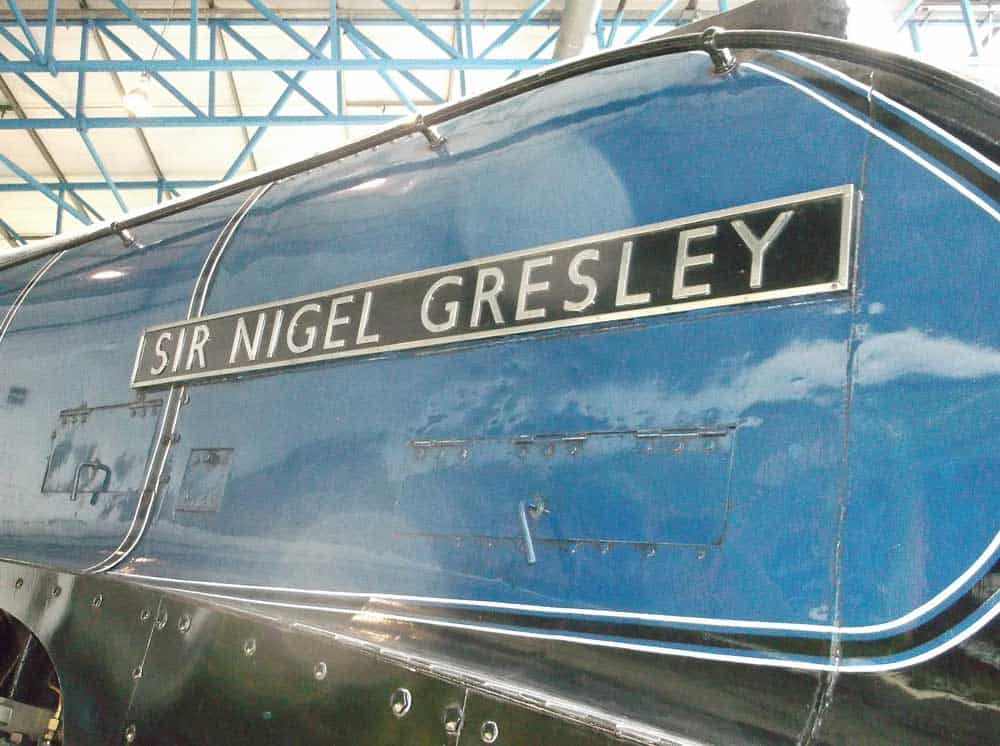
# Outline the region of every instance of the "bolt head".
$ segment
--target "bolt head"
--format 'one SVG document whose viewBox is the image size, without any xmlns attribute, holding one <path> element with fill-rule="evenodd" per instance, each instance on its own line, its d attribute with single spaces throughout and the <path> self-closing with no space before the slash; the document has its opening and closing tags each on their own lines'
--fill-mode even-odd
<svg viewBox="0 0 1000 746">
<path fill-rule="evenodd" d="M 190 630 L 192 621 L 190 615 L 185 613 L 180 616 L 178 620 L 177 627 L 179 632 L 183 634 Z"/>
<path fill-rule="evenodd" d="M 130 744 L 135 742 L 136 736 L 136 727 L 134 724 L 130 724 L 126 729 L 124 736 L 125 743 Z"/>
<path fill-rule="evenodd" d="M 243 652 L 246 657 L 251 657 L 255 654 L 256 650 L 256 642 L 254 638 L 249 638 L 244 640 L 243 647 Z"/>
<path fill-rule="evenodd" d="M 93 597 L 92 601 L 92 605 L 94 609 L 102 607 L 103 602 L 103 598 L 102 594 L 98 594 Z"/>
<path fill-rule="evenodd" d="M 499 728 L 496 722 L 491 720 L 487 720 L 482 723 L 480 730 L 480 738 L 483 743 L 492 744 L 498 740 L 499 736 Z"/>
<path fill-rule="evenodd" d="M 318 681 L 322 681 L 326 678 L 328 671 L 326 662 L 321 661 L 316 663 L 314 667 L 313 673 L 314 679 Z"/>
<path fill-rule="evenodd" d="M 412 706 L 412 696 L 409 690 L 401 687 L 395 690 L 390 697 L 390 707 L 393 714 L 396 718 L 403 718 L 408 714 Z"/>
</svg>

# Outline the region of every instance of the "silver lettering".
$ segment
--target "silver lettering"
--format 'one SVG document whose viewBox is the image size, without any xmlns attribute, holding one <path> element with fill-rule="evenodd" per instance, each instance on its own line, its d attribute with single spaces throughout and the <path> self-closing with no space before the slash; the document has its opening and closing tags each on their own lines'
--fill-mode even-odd
<svg viewBox="0 0 1000 746">
<path fill-rule="evenodd" d="M 156 366 L 150 368 L 150 374 L 154 376 L 159 375 L 165 370 L 169 362 L 169 356 L 163 349 L 164 343 L 172 339 L 172 332 L 166 331 L 160 334 L 155 345 L 154 350 L 159 362 Z"/>
<path fill-rule="evenodd" d="M 171 372 L 177 372 L 179 368 L 184 348 L 186 335 L 186 327 L 182 327 L 179 332 L 177 345 L 175 350 L 173 363 L 171 367 Z"/>
<path fill-rule="evenodd" d="M 379 341 L 380 337 L 379 333 L 371 334 L 366 333 L 370 317 L 373 298 L 373 292 L 367 291 L 364 296 L 362 309 L 356 341 L 357 345 L 376 343 Z"/>
<path fill-rule="evenodd" d="M 681 231 L 679 235 L 673 282 L 673 299 L 682 299 L 708 295 L 712 292 L 710 284 L 693 285 L 689 286 L 685 284 L 685 273 L 688 268 L 708 265 L 714 263 L 714 254 L 710 253 L 693 256 L 688 255 L 689 244 L 693 241 L 717 236 L 717 225 L 703 227 L 685 230 Z"/>
<path fill-rule="evenodd" d="M 451 330 L 457 323 L 459 307 L 458 301 L 449 301 L 443 305 L 449 317 L 443 322 L 435 322 L 430 319 L 430 305 L 437 291 L 446 285 L 462 286 L 463 280 L 461 276 L 448 275 L 440 278 L 431 285 L 424 297 L 421 306 L 421 322 L 428 331 L 435 333 L 439 333 Z"/>
<path fill-rule="evenodd" d="M 324 342 L 323 349 L 333 349 L 343 347 L 346 342 L 342 339 L 333 339 L 333 332 L 335 326 L 347 325 L 350 321 L 350 317 L 344 316 L 345 317 L 337 316 L 337 312 L 340 305 L 354 302 L 354 295 L 348 295 L 333 299 L 331 302 Z"/>
<path fill-rule="evenodd" d="M 497 297 L 503 289 L 505 279 L 502 271 L 495 267 L 479 268 L 477 275 L 476 286 L 472 306 L 470 326 L 474 328 L 479 327 L 483 303 L 488 304 L 494 324 L 503 324 L 504 320 L 499 305 Z M 492 286 L 486 289 L 486 278 L 492 279 Z"/>
<path fill-rule="evenodd" d="M 198 324 L 193 331 L 191 345 L 188 354 L 186 364 L 186 370 L 190 371 L 193 364 L 195 355 L 197 355 L 199 362 L 199 367 L 203 370 L 206 366 L 204 348 L 205 344 L 209 341 L 210 335 L 209 327 L 205 324 Z"/>
<path fill-rule="evenodd" d="M 260 345 L 266 325 L 266 312 L 261 311 L 258 315 L 252 343 L 249 337 L 248 328 L 244 317 L 240 316 L 237 321 L 231 353 L 229 357 L 230 365 L 235 364 L 241 343 L 249 362 L 255 361 L 258 354 Z"/>
<path fill-rule="evenodd" d="M 575 255 L 569 264 L 568 273 L 569 279 L 573 284 L 587 289 L 585 297 L 579 301 L 564 301 L 563 306 L 565 311 L 582 312 L 595 303 L 598 290 L 597 284 L 594 278 L 580 273 L 580 264 L 585 261 L 598 261 L 600 257 L 598 249 L 586 249 Z"/>
<path fill-rule="evenodd" d="M 273 358 L 277 348 L 284 316 L 284 310 L 280 308 L 276 310 L 275 317 L 271 333 L 266 356 L 269 359 Z"/>
<path fill-rule="evenodd" d="M 763 263 L 765 254 L 784 229 L 795 213 L 790 210 L 781 212 L 767 230 L 762 238 L 758 238 L 742 220 L 734 220 L 731 224 L 752 254 L 750 282 L 750 288 L 758 288 L 762 286 Z"/>
<path fill-rule="evenodd" d="M 307 352 L 314 346 L 316 338 L 317 329 L 313 324 L 305 328 L 305 342 L 302 344 L 295 342 L 295 336 L 301 317 L 307 313 L 318 313 L 322 311 L 321 306 L 317 303 L 310 303 L 304 305 L 297 309 L 290 319 L 286 334 L 286 344 L 289 350 L 295 354 L 299 354 Z"/>
<path fill-rule="evenodd" d="M 528 259 L 523 262 L 516 307 L 515 320 L 520 321 L 530 319 L 538 319 L 545 318 L 546 312 L 545 308 L 528 309 L 527 304 L 528 294 L 550 290 L 550 281 L 536 282 L 531 282 L 531 273 L 534 269 L 552 265 L 554 257 L 550 256 L 533 259 Z"/>
<path fill-rule="evenodd" d="M 615 302 L 616 307 L 647 304 L 652 299 L 650 293 L 629 294 L 627 289 L 630 270 L 631 257 L 633 245 L 632 241 L 623 242 Z"/>
</svg>

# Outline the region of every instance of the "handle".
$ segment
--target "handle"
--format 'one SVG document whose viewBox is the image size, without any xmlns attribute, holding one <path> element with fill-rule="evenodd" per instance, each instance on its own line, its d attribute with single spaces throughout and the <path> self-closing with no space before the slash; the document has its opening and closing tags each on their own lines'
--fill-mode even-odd
<svg viewBox="0 0 1000 746">
<path fill-rule="evenodd" d="M 528 507 L 525 501 L 519 502 L 519 517 L 524 538 L 526 553 L 526 557 L 528 564 L 536 564 L 536 559 L 527 513 Z"/>
<path fill-rule="evenodd" d="M 110 478 L 111 472 L 110 468 L 99 461 L 82 461 L 77 467 L 75 473 L 72 491 L 70 497 L 70 501 L 76 501 L 78 496 L 82 473 L 84 468 L 90 468 L 95 471 L 104 471 L 105 477 L 100 489 L 94 491 L 91 501 L 92 505 L 96 503 L 96 499 L 97 493 L 104 489 L 107 483 Z"/>
</svg>

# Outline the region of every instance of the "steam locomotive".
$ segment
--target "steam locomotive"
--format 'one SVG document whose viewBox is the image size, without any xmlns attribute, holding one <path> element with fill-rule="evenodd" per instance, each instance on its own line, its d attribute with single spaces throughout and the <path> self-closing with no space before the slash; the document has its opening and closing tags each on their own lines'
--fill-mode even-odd
<svg viewBox="0 0 1000 746">
<path fill-rule="evenodd" d="M 1000 244 L 1000 99 L 972 84 L 910 59 L 804 33 L 713 30 L 664 38 L 563 63 L 300 163 L 253 176 L 0 256 L 0 599 L 5 633 L 0 729 L 34 743 L 720 743 L 995 742 L 1000 724 L 998 625 L 1000 320 L 996 250 Z"/>
</svg>

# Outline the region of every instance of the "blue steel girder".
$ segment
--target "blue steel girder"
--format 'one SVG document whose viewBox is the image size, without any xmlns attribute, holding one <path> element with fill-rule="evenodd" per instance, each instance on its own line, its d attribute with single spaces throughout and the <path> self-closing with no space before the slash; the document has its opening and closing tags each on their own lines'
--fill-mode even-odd
<svg viewBox="0 0 1000 746">
<path fill-rule="evenodd" d="M 332 116 L 333 114 L 328 107 L 302 86 L 291 76 L 281 71 L 274 71 L 279 78 L 303 97 L 322 114 Z M 266 59 L 266 55 L 251 43 L 241 34 L 233 29 L 227 23 L 221 23 L 217 26 L 237 43 L 257 59 Z M 317 48 L 318 53 L 325 44 L 322 39 Z M 330 37 L 328 30 L 324 39 Z"/>
<path fill-rule="evenodd" d="M 58 207 L 66 211 L 85 224 L 90 224 L 90 218 L 66 202 L 59 193 L 41 182 L 12 160 L 0 152 L 0 163 L 30 186 L 36 191 L 41 193 L 49 199 Z M 59 188 L 64 189 L 65 185 L 60 184 Z"/>
<path fill-rule="evenodd" d="M 6 0 L 13 16 L 34 53 L 36 59 L 41 61 L 43 54 L 20 9 L 16 0 Z"/>
<path fill-rule="evenodd" d="M 186 57 L 168 41 L 147 21 L 137 13 L 122 0 L 110 0 L 113 5 L 156 42 L 158 46 L 162 48 L 176 59 L 182 60 Z"/>
<path fill-rule="evenodd" d="M 257 128 L 253 135 L 247 142 L 227 171 L 224 178 L 228 179 L 235 175 L 252 153 L 258 143 L 268 129 L 267 124 Z M 308 72 L 307 69 L 299 72 L 292 78 L 288 80 L 288 84 L 269 112 L 269 116 L 277 116 L 291 95 L 296 90 L 302 90 L 299 84 Z M 318 43 L 317 52 L 323 49 L 330 38 L 330 30 L 327 29 Z M 331 112 L 329 116 L 335 116 Z"/>
<path fill-rule="evenodd" d="M 396 96 L 406 107 L 412 113 L 416 113 L 417 107 L 409 96 L 395 81 L 387 71 L 379 71 L 379 75 Z M 374 59 L 377 55 L 360 39 L 351 26 L 344 24 L 345 32 L 351 40 L 355 47 L 367 59 Z"/>
<path fill-rule="evenodd" d="M 505 30 L 484 50 L 477 56 L 476 60 L 483 60 L 489 53 L 505 44 L 509 39 L 547 5 L 549 0 L 534 0 L 518 19 Z"/>
<path fill-rule="evenodd" d="M 379 58 L 385 60 L 391 59 L 391 56 L 387 53 L 368 36 L 362 33 L 357 27 L 353 21 L 346 21 L 341 25 L 345 28 L 345 32 L 349 28 L 352 35 L 359 40 Z M 405 70 L 400 71 L 401 76 L 415 86 L 431 100 L 435 103 L 443 103 L 444 99 L 412 73 Z"/>
<path fill-rule="evenodd" d="M 179 102 L 187 108 L 197 117 L 205 117 L 205 112 L 188 99 L 184 94 L 159 73 L 145 67 L 141 72 L 148 72 L 149 76 L 159 84 Z M 106 25 L 100 22 L 95 22 L 95 27 L 97 31 L 114 43 L 132 62 L 143 63 L 142 57 Z"/>
</svg>

